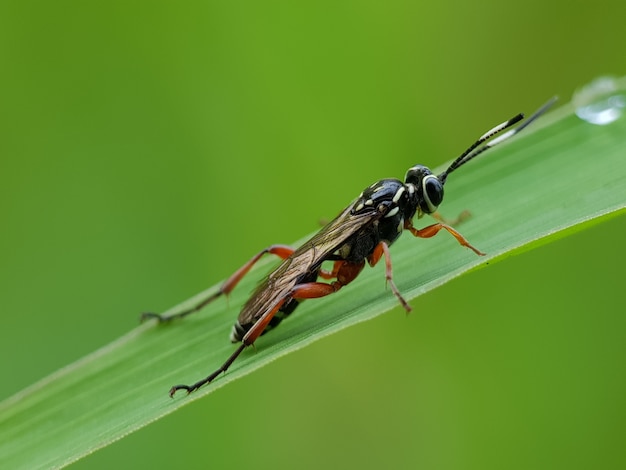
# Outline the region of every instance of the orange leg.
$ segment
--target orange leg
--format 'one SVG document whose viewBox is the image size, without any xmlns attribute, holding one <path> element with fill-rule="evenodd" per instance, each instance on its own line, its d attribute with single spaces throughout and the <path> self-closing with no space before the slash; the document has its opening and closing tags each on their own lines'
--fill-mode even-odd
<svg viewBox="0 0 626 470">
<path fill-rule="evenodd" d="M 292 289 L 291 296 L 296 299 L 306 299 L 319 298 L 336 292 L 340 289 L 354 280 L 362 270 L 365 264 L 364 262 L 355 263 L 342 260 L 336 261 L 332 272 L 325 272 L 325 276 L 320 276 L 326 278 L 336 278 L 336 280 L 330 283 L 314 282 L 298 284 Z"/>
<path fill-rule="evenodd" d="M 335 261 L 333 267 L 332 271 L 324 270 L 325 269 L 320 269 L 319 274 L 320 277 L 327 280 L 334 279 L 336 278 L 340 268 L 345 262 L 342 260 L 337 260 L 339 261 Z"/>
<path fill-rule="evenodd" d="M 264 255 L 268 253 L 275 255 L 282 259 L 288 258 L 294 251 L 290 246 L 276 244 L 266 248 L 258 253 L 228 278 L 222 285 L 219 290 L 189 309 L 175 314 L 166 316 L 155 313 L 143 313 L 141 316 L 141 321 L 151 318 L 155 318 L 162 322 L 167 322 L 175 319 L 182 318 L 190 314 L 198 311 L 217 298 L 224 294 L 228 295 L 237 285 L 241 280 L 258 261 Z"/>
<path fill-rule="evenodd" d="M 247 345 L 251 345 L 260 336 L 276 313 L 277 313 L 285 302 L 290 299 L 296 299 L 300 300 L 318 298 L 326 296 L 336 292 L 356 278 L 363 268 L 365 263 L 364 262 L 354 263 L 341 260 L 337 262 L 338 266 L 333 271 L 337 270 L 337 279 L 331 283 L 315 282 L 304 283 L 295 285 L 287 296 L 278 302 L 259 319 L 243 337 L 242 342 Z"/>
<path fill-rule="evenodd" d="M 211 382 L 222 373 L 226 372 L 231 365 L 246 347 L 252 345 L 255 341 L 262 333 L 275 315 L 289 298 L 302 299 L 306 299 L 317 298 L 332 294 L 351 281 L 358 275 L 364 266 L 364 262 L 360 263 L 352 263 L 341 261 L 340 265 L 337 269 L 337 280 L 329 284 L 320 282 L 314 282 L 299 284 L 294 287 L 289 295 L 281 299 L 256 322 L 244 336 L 240 345 L 222 365 L 207 377 L 191 385 L 178 385 L 171 387 L 169 394 L 171 398 L 179 390 L 185 390 L 188 394 Z"/>
<path fill-rule="evenodd" d="M 477 255 L 484 256 L 485 254 L 470 244 L 460 233 L 450 226 L 443 223 L 437 223 L 418 230 L 412 225 L 412 221 L 409 220 L 405 222 L 405 229 L 408 229 L 414 236 L 422 238 L 430 238 L 437 234 L 441 229 L 445 229 L 447 231 L 462 245 L 474 251 Z"/>
<path fill-rule="evenodd" d="M 171 398 L 179 390 L 185 390 L 188 394 L 211 382 L 222 373 L 225 373 L 246 347 L 252 345 L 256 339 L 263 331 L 269 323 L 271 319 L 280 309 L 286 300 L 284 297 L 256 322 L 244 337 L 240 345 L 218 369 L 205 378 L 191 385 L 176 385 L 171 388 L 169 392 Z"/>
<path fill-rule="evenodd" d="M 385 270 L 386 280 L 391 287 L 392 291 L 397 298 L 404 309 L 409 313 L 412 309 L 405 299 L 403 297 L 397 288 L 393 280 L 391 258 L 387 242 L 381 241 L 375 248 L 371 255 L 368 258 L 368 262 L 371 266 L 375 266 L 384 254 L 385 260 Z"/>
</svg>

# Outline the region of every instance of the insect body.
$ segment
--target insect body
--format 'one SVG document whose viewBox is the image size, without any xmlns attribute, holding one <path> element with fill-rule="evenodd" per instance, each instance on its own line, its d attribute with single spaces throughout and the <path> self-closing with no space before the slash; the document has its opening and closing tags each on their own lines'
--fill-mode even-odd
<svg viewBox="0 0 626 470">
<path fill-rule="evenodd" d="M 441 174 L 435 175 L 424 165 L 415 165 L 407 171 L 404 181 L 393 179 L 383 179 L 366 188 L 355 201 L 315 235 L 296 250 L 284 245 L 273 245 L 258 253 L 224 282 L 218 291 L 189 310 L 168 316 L 145 312 L 141 319 L 156 318 L 161 322 L 183 317 L 197 311 L 223 294 L 229 294 L 252 267 L 264 254 L 270 253 L 283 259 L 282 263 L 262 281 L 242 309 L 231 333 L 231 341 L 240 344 L 225 363 L 207 377 L 191 385 L 176 385 L 168 392 L 172 396 L 181 389 L 190 393 L 211 382 L 220 374 L 226 371 L 246 347 L 252 345 L 258 337 L 276 326 L 297 307 L 302 300 L 322 297 L 336 292 L 355 279 L 367 263 L 374 267 L 384 256 L 386 279 L 393 293 L 407 311 L 412 310 L 393 282 L 391 259 L 388 248 L 406 229 L 416 237 L 427 238 L 434 236 L 442 229 L 454 236 L 459 243 L 480 255 L 484 254 L 474 247 L 455 229 L 441 221 L 420 229 L 414 227 L 413 220 L 427 214 L 434 214 L 444 198 L 443 188 L 449 174 L 481 153 L 517 133 L 541 115 L 555 100 L 551 100 L 517 128 L 511 128 L 524 118 L 520 114 L 488 131 L 462 154 Z M 321 265 L 326 261 L 332 262 L 332 271 L 324 270 Z M 506 129 L 510 131 L 493 138 Z"/>
</svg>

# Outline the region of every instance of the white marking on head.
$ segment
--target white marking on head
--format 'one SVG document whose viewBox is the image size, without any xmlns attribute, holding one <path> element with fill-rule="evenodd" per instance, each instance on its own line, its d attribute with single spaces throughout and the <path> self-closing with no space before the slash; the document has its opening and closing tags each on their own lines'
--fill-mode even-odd
<svg viewBox="0 0 626 470">
<path fill-rule="evenodd" d="M 439 181 L 436 175 L 428 175 L 423 178 L 422 183 L 423 192 L 422 193 L 423 198 L 427 205 L 431 214 L 436 211 L 438 206 L 433 203 L 430 198 L 427 189 L 427 182 L 430 180 Z"/>
</svg>

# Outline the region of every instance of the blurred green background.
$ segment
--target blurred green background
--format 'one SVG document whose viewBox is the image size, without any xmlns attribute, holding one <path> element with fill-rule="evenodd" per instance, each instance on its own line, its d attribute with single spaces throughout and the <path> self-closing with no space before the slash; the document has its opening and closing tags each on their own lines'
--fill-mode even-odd
<svg viewBox="0 0 626 470">
<path fill-rule="evenodd" d="M 530 112 L 555 93 L 566 103 L 575 89 L 602 74 L 624 75 L 625 2 L 469 2 L 170 2 L 3 1 L 0 5 L 0 328 L 1 400 L 135 327 L 141 310 L 162 311 L 224 278 L 259 249 L 271 243 L 289 243 L 317 229 L 319 220 L 331 218 L 367 185 L 382 177 L 401 176 L 415 162 L 435 166 L 454 157 L 487 128 L 520 111 Z M 626 465 L 625 292 L 623 285 L 625 216 L 464 277 L 414 301 L 415 312 L 407 319 L 400 309 L 296 352 L 79 462 L 73 468 L 151 467 L 232 468 L 602 468 Z M 428 255 L 423 243 L 416 239 L 415 260 Z"/>
</svg>

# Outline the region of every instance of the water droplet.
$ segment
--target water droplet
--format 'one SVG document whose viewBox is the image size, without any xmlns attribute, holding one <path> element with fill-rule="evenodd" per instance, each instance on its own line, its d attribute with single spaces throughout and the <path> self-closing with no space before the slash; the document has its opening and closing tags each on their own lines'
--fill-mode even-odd
<svg viewBox="0 0 626 470">
<path fill-rule="evenodd" d="M 572 101 L 576 109 L 576 113 L 578 117 L 590 123 L 597 125 L 606 125 L 611 123 L 620 118 L 623 112 L 626 108 L 626 93 L 619 88 L 618 80 L 612 77 L 600 77 L 575 92 Z"/>
</svg>

